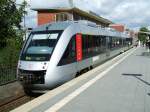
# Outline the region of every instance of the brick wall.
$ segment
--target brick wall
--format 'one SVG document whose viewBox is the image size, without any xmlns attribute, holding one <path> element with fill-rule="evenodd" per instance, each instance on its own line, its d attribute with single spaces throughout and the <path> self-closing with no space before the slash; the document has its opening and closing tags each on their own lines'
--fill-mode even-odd
<svg viewBox="0 0 150 112">
<path fill-rule="evenodd" d="M 113 28 L 116 30 L 120 32 L 124 32 L 125 30 L 125 29 L 124 25 L 117 24 L 113 24 L 108 27 Z"/>
<path fill-rule="evenodd" d="M 38 25 L 42 25 L 48 23 L 55 21 L 55 13 L 43 12 L 38 12 Z"/>
</svg>

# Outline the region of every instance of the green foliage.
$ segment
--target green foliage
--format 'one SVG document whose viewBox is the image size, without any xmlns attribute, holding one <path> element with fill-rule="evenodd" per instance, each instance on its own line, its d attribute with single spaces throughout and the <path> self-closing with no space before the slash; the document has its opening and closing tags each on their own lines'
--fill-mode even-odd
<svg viewBox="0 0 150 112">
<path fill-rule="evenodd" d="M 22 44 L 23 30 L 22 32 L 20 23 L 22 22 L 22 18 L 25 13 L 26 15 L 26 12 L 24 10 L 25 6 L 27 5 L 26 2 L 21 3 L 23 4 L 17 5 L 16 6 L 15 0 L 0 0 L 0 44 L 3 44 L 0 47 L 0 64 L 10 65 L 13 64 L 17 63 L 18 58 L 19 54 Z"/>
<path fill-rule="evenodd" d="M 22 17 L 25 12 L 24 13 L 24 8 L 26 4 L 27 3 L 23 3 L 18 9 L 17 7 L 14 0 L 0 0 L 0 35 L 1 33 L 0 38 L 0 40 L 6 40 L 8 38 L 13 38 L 17 35 L 16 33 L 16 29 L 20 29 L 21 28 L 20 24 L 22 20 Z"/>
<path fill-rule="evenodd" d="M 14 38 L 16 39 L 11 38 L 13 39 L 8 39 L 7 42 L 8 46 L 7 44 L 7 48 L 6 46 L 5 48 L 0 50 L 0 64 L 6 65 L 9 66 L 15 66 L 17 62 L 19 57 L 19 53 L 22 45 L 22 40 L 19 39 L 21 38 Z"/>
<path fill-rule="evenodd" d="M 144 43 L 146 42 L 146 40 L 147 34 L 142 33 L 138 33 L 138 39 Z M 149 32 L 148 28 L 144 27 L 141 27 L 139 31 L 142 32 Z"/>
</svg>

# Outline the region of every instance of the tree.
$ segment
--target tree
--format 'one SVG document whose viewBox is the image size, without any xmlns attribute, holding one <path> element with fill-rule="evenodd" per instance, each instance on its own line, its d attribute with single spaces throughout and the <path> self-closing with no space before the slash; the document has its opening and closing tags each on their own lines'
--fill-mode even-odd
<svg viewBox="0 0 150 112">
<path fill-rule="evenodd" d="M 138 33 L 138 38 L 141 42 L 145 43 L 147 38 L 147 34 L 142 33 L 143 32 L 149 32 L 148 28 L 144 27 L 141 27 L 139 30 L 141 33 Z"/>
<path fill-rule="evenodd" d="M 0 64 L 5 63 L 7 64 L 14 63 L 12 64 L 17 63 L 18 58 L 21 46 L 22 46 L 22 38 L 23 34 L 22 32 L 20 23 L 22 22 L 22 19 L 25 13 L 24 9 L 27 4 L 26 2 L 21 3 L 23 4 L 18 5 L 16 4 L 15 0 L 0 0 Z"/>
<path fill-rule="evenodd" d="M 18 9 L 15 2 L 15 0 L 0 0 L 0 39 L 1 41 L 5 41 L 9 38 L 15 38 L 17 35 L 18 37 L 16 29 L 20 29 L 21 28 L 20 24 L 22 20 L 23 15 L 25 12 L 24 13 L 24 8 L 26 4 L 26 2 L 23 2 Z"/>
</svg>

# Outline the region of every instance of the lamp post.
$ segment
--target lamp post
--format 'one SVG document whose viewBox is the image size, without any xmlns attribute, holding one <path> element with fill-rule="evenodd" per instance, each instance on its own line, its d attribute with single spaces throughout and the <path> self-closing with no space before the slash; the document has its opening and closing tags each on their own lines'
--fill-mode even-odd
<svg viewBox="0 0 150 112">
<path fill-rule="evenodd" d="M 26 23 L 25 14 L 25 10 L 26 6 L 24 5 L 24 9 L 23 18 L 23 25 L 25 33 L 25 41 L 26 39 Z M 25 1 L 25 0 L 24 1 L 24 3 L 25 3 Z"/>
</svg>

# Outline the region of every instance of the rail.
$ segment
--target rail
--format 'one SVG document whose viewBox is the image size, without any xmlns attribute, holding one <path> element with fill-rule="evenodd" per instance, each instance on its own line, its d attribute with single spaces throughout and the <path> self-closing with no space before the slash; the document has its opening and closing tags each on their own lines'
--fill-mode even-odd
<svg viewBox="0 0 150 112">
<path fill-rule="evenodd" d="M 31 97 L 24 95 L 26 94 L 21 94 L 17 96 L 16 96 L 11 99 L 5 101 L 1 103 L 0 104 L 0 112 L 8 112 L 13 109 L 14 109 L 19 106 L 23 104 L 28 102 L 29 101 L 33 100 L 35 97 Z"/>
</svg>

